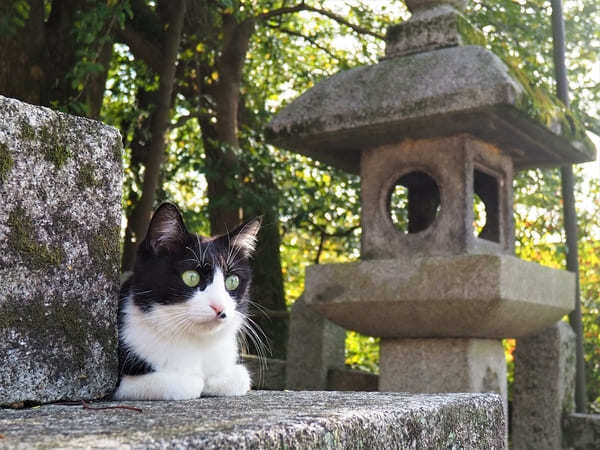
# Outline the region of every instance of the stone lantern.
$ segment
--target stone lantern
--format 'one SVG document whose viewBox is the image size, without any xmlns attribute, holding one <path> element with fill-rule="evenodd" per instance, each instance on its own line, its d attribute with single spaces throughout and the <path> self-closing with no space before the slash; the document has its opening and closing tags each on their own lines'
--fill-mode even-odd
<svg viewBox="0 0 600 450">
<path fill-rule="evenodd" d="M 496 56 L 481 45 L 484 37 L 462 16 L 463 0 L 406 0 L 413 18 L 388 30 L 385 56 L 376 64 L 341 72 L 317 84 L 277 114 L 268 128 L 269 141 L 361 176 L 362 262 L 313 266 L 307 270 L 304 299 L 308 306 L 339 325 L 369 335 L 381 337 L 379 390 L 391 391 L 428 392 L 475 392 L 496 391 L 506 397 L 506 363 L 501 339 L 530 335 L 556 322 L 574 308 L 574 274 L 517 259 L 514 254 L 513 195 L 513 171 L 527 168 L 556 166 L 593 160 L 595 150 L 567 112 L 540 110 L 530 88 Z M 391 215 L 391 198 L 398 185 L 406 191 L 406 225 L 400 230 Z M 486 224 L 480 229 L 475 229 L 473 203 L 477 197 L 485 208 Z"/>
</svg>

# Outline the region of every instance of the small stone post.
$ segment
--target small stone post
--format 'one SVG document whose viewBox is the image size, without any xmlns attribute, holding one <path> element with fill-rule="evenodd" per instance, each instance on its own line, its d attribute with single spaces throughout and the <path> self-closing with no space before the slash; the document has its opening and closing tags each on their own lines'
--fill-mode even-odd
<svg viewBox="0 0 600 450">
<path fill-rule="evenodd" d="M 118 131 L 101 123 L 0 97 L 0 258 L 0 405 L 100 398 L 111 393 L 117 380 L 117 352 L 116 319 L 119 285 L 119 238 L 121 214 L 121 139 Z"/>
<path fill-rule="evenodd" d="M 345 329 L 331 322 L 321 315 L 307 307 L 302 296 L 292 305 L 288 344 L 288 356 L 286 362 L 286 388 L 292 390 L 326 390 L 329 370 L 335 368 L 343 368 L 345 359 Z"/>
<path fill-rule="evenodd" d="M 518 339 L 515 354 L 515 368 L 513 390 L 513 421 L 512 448 L 516 450 L 533 450 L 537 449 L 560 450 L 563 446 L 562 426 L 564 418 L 574 411 L 575 361 L 575 335 L 568 323 L 561 321 L 537 334 Z"/>
</svg>

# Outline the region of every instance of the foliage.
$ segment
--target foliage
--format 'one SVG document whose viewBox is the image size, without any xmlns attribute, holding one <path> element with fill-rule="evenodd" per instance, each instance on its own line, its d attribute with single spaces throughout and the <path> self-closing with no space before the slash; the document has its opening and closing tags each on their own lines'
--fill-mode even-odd
<svg viewBox="0 0 600 450">
<path fill-rule="evenodd" d="M 18 0 L 10 2 L 5 2 L 0 5 L 0 36 L 12 36 L 16 34 L 20 28 L 22 28 L 29 16 L 30 8 L 29 2 L 26 0 Z"/>
</svg>

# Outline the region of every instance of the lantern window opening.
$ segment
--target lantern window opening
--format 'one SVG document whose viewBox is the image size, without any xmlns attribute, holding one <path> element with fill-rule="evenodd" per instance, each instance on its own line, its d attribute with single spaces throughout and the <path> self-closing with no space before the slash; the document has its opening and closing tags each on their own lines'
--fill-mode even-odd
<svg viewBox="0 0 600 450">
<path fill-rule="evenodd" d="M 411 234 L 421 232 L 431 227 L 440 211 L 440 191 L 437 183 L 431 176 L 420 170 L 413 170 L 401 176 L 393 185 L 388 195 L 388 213 L 396 229 L 403 233 Z"/>
</svg>

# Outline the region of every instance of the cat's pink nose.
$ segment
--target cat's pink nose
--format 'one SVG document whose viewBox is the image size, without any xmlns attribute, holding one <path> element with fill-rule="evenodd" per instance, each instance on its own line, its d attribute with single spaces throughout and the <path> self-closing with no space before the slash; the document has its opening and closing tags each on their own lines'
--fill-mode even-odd
<svg viewBox="0 0 600 450">
<path fill-rule="evenodd" d="M 226 317 L 226 315 L 223 311 L 223 306 L 219 305 L 215 305 L 211 304 L 210 306 L 215 312 L 217 316 L 217 317 L 222 319 Z"/>
</svg>

